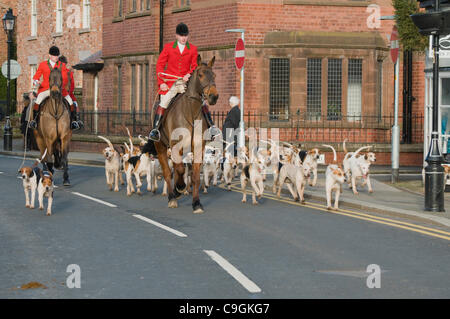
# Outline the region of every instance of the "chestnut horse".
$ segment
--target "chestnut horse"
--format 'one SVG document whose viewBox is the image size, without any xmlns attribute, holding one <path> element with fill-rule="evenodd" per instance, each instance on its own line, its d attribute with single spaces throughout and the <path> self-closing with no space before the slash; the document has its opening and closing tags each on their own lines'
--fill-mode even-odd
<svg viewBox="0 0 450 319">
<path fill-rule="evenodd" d="M 165 112 L 160 130 L 161 134 L 161 140 L 154 143 L 158 158 L 162 168 L 164 178 L 168 186 L 168 198 L 169 202 L 168 207 L 173 208 L 178 207 L 177 200 L 182 194 L 186 187 L 183 177 L 185 169 L 181 157 L 184 149 L 187 154 L 191 149 L 194 153 L 194 162 L 192 166 L 192 184 L 193 188 L 192 195 L 193 196 L 192 205 L 194 213 L 203 213 L 203 208 L 199 200 L 200 173 L 205 145 L 204 133 L 207 129 L 207 124 L 202 112 L 202 103 L 206 98 L 210 105 L 216 104 L 218 97 L 215 81 L 215 75 L 212 69 L 215 60 L 215 56 L 210 60 L 208 64 L 202 62 L 199 54 L 197 61 L 198 66 L 191 76 L 187 86 L 186 92 L 176 97 L 173 102 Z M 174 187 L 172 187 L 171 180 L 171 172 L 169 168 L 167 152 L 169 146 L 172 151 L 172 155 L 174 174 Z M 181 129 L 183 137 L 181 142 L 179 141 L 180 135 L 177 129 Z"/>
<path fill-rule="evenodd" d="M 49 82 L 50 86 L 50 97 L 43 101 L 40 108 L 40 117 L 38 127 L 34 132 L 38 147 L 42 156 L 47 148 L 47 154 L 43 164 L 44 168 L 53 173 L 53 168 L 64 170 L 63 179 L 63 184 L 68 187 L 70 184 L 68 173 L 68 160 L 69 144 L 71 139 L 72 133 L 70 126 L 70 116 L 62 95 L 62 76 L 61 71 L 57 68 L 53 68 L 50 74 Z"/>
</svg>

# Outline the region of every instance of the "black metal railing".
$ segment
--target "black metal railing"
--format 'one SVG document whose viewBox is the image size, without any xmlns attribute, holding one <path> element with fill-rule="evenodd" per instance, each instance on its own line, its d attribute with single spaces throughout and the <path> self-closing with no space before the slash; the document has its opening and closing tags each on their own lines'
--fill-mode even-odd
<svg viewBox="0 0 450 319">
<path fill-rule="evenodd" d="M 328 114 L 322 115 L 318 114 L 312 115 L 299 113 L 290 115 L 280 120 L 274 120 L 273 114 L 247 111 L 244 115 L 245 128 L 255 128 L 258 133 L 262 129 L 266 129 L 269 138 L 272 131 L 277 130 L 280 140 L 289 141 L 322 142 L 341 142 L 346 138 L 350 142 L 391 143 L 391 129 L 394 123 L 394 115 L 364 115 L 350 116 L 340 115 L 338 120 L 329 118 Z M 99 112 L 89 111 L 80 111 L 80 117 L 85 126 L 82 130 L 75 131 L 74 134 L 86 134 L 116 136 L 126 136 L 126 126 L 133 136 L 149 134 L 151 124 L 151 116 L 149 112 L 121 112 L 108 110 Z M 413 143 L 423 143 L 423 131 L 424 115 L 419 113 L 411 116 Z M 227 112 L 223 111 L 216 111 L 211 113 L 216 125 L 221 129 L 226 118 Z M 400 115 L 398 122 L 402 126 L 403 119 Z"/>
</svg>

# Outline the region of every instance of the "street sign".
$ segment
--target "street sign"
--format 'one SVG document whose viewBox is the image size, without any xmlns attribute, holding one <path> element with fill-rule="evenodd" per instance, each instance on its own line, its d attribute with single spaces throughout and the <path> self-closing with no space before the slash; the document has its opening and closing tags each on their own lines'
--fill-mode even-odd
<svg viewBox="0 0 450 319">
<path fill-rule="evenodd" d="M 10 80 L 16 79 L 21 73 L 21 68 L 19 64 L 16 60 L 11 59 L 10 62 Z M 7 78 L 8 73 L 7 69 L 8 61 L 6 61 L 2 64 L 2 68 L 1 71 L 5 78 Z"/>
<path fill-rule="evenodd" d="M 391 42 L 390 48 L 390 52 L 391 58 L 394 64 L 397 62 L 399 52 L 399 48 L 398 31 L 397 27 L 394 24 L 392 31 L 390 39 L 390 44 Z"/>
<path fill-rule="evenodd" d="M 245 49 L 244 42 L 241 38 L 237 40 L 235 50 L 235 61 L 236 67 L 240 70 L 244 66 L 245 56 Z"/>
</svg>

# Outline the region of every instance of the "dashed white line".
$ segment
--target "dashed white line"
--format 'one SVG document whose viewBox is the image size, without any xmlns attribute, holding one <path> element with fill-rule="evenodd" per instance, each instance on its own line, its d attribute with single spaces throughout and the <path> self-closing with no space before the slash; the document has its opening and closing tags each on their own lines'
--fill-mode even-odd
<svg viewBox="0 0 450 319">
<path fill-rule="evenodd" d="M 135 217 L 141 220 L 154 225 L 165 230 L 174 234 L 180 237 L 187 237 L 187 235 L 181 232 L 157 222 L 143 216 L 136 214 L 134 214 L 133 217 Z"/>
<path fill-rule="evenodd" d="M 258 293 L 262 290 L 252 281 L 236 268 L 225 259 L 214 251 L 212 250 L 203 250 L 207 254 L 226 271 L 235 279 L 245 288 L 252 293 Z"/>
<path fill-rule="evenodd" d="M 76 192 L 72 192 L 72 194 L 97 202 L 116 209 L 117 205 L 112 204 L 96 198 L 86 195 Z"/>
</svg>

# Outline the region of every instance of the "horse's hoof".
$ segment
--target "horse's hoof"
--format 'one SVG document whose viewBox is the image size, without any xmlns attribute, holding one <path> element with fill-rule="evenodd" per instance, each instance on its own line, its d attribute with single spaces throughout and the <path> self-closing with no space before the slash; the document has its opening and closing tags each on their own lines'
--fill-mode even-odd
<svg viewBox="0 0 450 319">
<path fill-rule="evenodd" d="M 180 193 L 176 187 L 175 188 L 173 192 L 173 198 L 177 200 L 182 197 L 183 193 Z M 184 193 L 184 190 L 183 191 Z"/>
<path fill-rule="evenodd" d="M 198 213 L 202 213 L 204 212 L 203 207 L 199 200 L 198 200 L 194 202 L 192 206 L 193 206 L 193 213 L 198 214 Z"/>
<path fill-rule="evenodd" d="M 63 185 L 66 186 L 70 186 L 71 185 L 69 180 L 67 179 L 63 181 Z"/>
<path fill-rule="evenodd" d="M 178 204 L 176 200 L 171 200 L 170 202 L 169 200 L 168 207 L 171 208 L 177 208 L 178 206 Z"/>
</svg>

